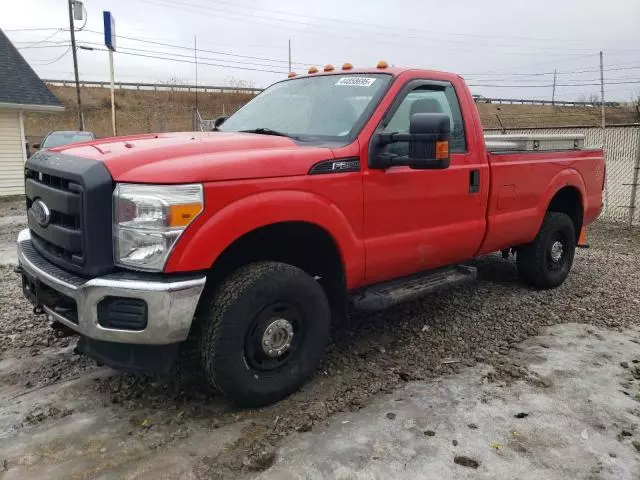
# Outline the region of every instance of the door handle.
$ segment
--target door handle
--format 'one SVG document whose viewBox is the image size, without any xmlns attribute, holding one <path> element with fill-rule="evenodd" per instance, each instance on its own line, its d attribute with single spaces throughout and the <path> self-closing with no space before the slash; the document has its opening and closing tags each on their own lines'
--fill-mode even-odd
<svg viewBox="0 0 640 480">
<path fill-rule="evenodd" d="M 480 190 L 480 172 L 478 169 L 474 169 L 469 172 L 469 193 L 478 193 Z"/>
</svg>

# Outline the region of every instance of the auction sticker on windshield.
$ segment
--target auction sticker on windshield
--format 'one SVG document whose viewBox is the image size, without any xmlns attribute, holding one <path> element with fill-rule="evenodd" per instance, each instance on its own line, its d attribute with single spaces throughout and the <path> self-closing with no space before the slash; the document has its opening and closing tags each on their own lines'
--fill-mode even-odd
<svg viewBox="0 0 640 480">
<path fill-rule="evenodd" d="M 377 80 L 374 78 L 372 78 L 351 76 L 349 77 L 344 77 L 338 80 L 334 85 L 351 86 L 358 86 L 369 87 Z"/>
</svg>

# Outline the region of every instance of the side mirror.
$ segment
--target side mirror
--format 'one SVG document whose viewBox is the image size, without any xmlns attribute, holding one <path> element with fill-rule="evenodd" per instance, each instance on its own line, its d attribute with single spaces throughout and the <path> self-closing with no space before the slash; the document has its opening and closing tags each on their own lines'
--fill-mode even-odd
<svg viewBox="0 0 640 480">
<path fill-rule="evenodd" d="M 34 145 L 33 143 L 32 148 L 36 150 L 39 149 L 40 149 L 40 144 L 38 143 L 35 144 Z"/>
<path fill-rule="evenodd" d="M 213 131 L 217 131 L 217 130 L 228 118 L 228 116 L 218 116 L 214 121 L 214 126 Z"/>
<path fill-rule="evenodd" d="M 414 113 L 410 119 L 409 134 L 393 133 L 381 133 L 374 136 L 375 148 L 373 161 L 370 166 L 374 168 L 388 168 L 392 166 L 408 166 L 415 169 L 445 169 L 449 167 L 450 159 L 449 143 L 450 139 L 450 120 L 447 115 L 438 113 Z M 404 156 L 386 153 L 379 154 L 379 147 L 398 142 L 408 142 L 408 155 Z"/>
</svg>

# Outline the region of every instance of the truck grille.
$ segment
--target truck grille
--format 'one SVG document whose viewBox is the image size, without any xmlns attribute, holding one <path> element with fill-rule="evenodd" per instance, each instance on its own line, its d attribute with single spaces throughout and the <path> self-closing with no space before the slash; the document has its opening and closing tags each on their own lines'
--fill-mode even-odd
<svg viewBox="0 0 640 480">
<path fill-rule="evenodd" d="M 28 159 L 25 169 L 25 190 L 28 222 L 34 248 L 49 261 L 69 271 L 86 276 L 93 276 L 105 273 L 113 268 L 111 232 L 111 199 L 113 188 L 113 181 L 105 166 L 101 162 L 48 151 L 42 151 Z"/>
<path fill-rule="evenodd" d="M 82 200 L 83 191 L 82 186 L 62 177 L 46 174 L 27 168 L 25 172 L 25 185 L 27 208 L 30 228 L 32 232 L 32 240 L 40 251 L 44 250 L 56 258 L 78 265 L 84 265 L 84 252 L 82 238 Z M 50 217 L 47 226 L 41 226 L 31 208 L 35 199 L 42 199 L 50 210 Z"/>
</svg>

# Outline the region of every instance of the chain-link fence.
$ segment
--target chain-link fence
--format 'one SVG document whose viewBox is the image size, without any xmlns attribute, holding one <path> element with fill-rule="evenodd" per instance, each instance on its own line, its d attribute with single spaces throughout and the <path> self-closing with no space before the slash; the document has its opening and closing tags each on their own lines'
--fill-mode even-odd
<svg viewBox="0 0 640 480">
<path fill-rule="evenodd" d="M 640 166 L 640 125 L 616 126 L 607 127 L 605 131 L 605 156 L 607 168 L 607 173 L 604 197 L 604 207 L 600 218 L 620 222 L 630 222 L 635 225 L 640 225 L 640 188 L 637 171 Z M 585 134 L 585 146 L 600 146 L 603 142 L 602 129 L 597 127 L 573 127 L 565 128 L 506 129 L 504 133 L 513 134 Z M 501 133 L 500 131 L 486 130 L 486 133 Z"/>
</svg>

